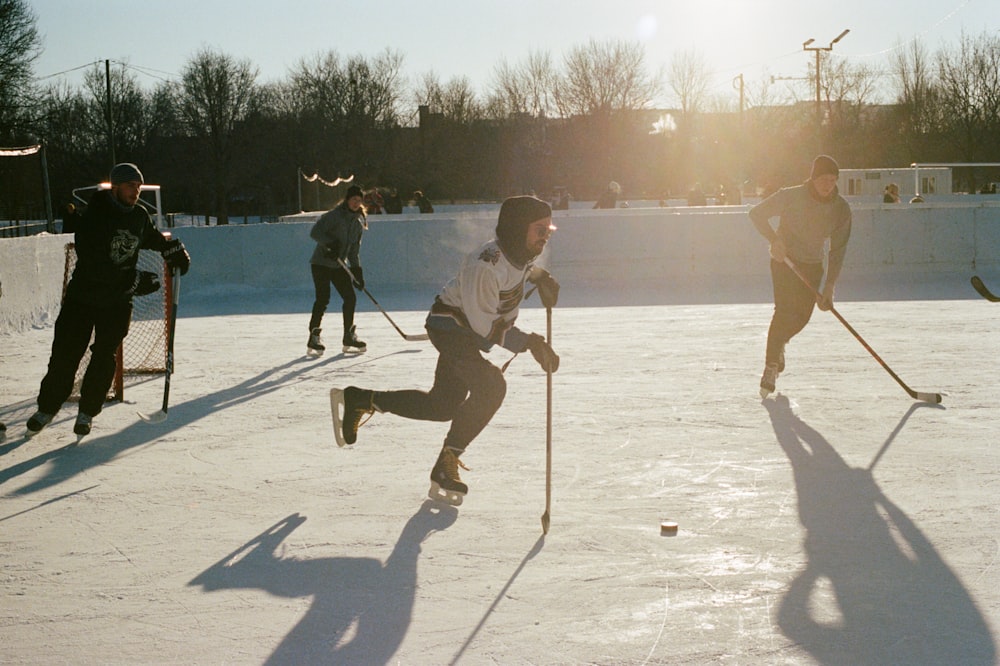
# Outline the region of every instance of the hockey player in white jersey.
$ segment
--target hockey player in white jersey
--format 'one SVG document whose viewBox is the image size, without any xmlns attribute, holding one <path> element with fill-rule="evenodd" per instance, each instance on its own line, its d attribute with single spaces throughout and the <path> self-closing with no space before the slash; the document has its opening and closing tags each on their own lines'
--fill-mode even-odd
<svg viewBox="0 0 1000 666">
<path fill-rule="evenodd" d="M 549 204 L 532 196 L 516 196 L 503 201 L 494 238 L 466 257 L 457 276 L 446 284 L 436 298 L 425 324 L 430 340 L 439 352 L 433 386 L 429 391 L 415 390 L 378 391 L 352 387 L 330 391 L 336 437 L 341 446 L 355 443 L 362 418 L 375 412 L 388 412 L 408 418 L 452 423 L 431 473 L 430 497 L 458 505 L 469 489 L 459 476 L 460 457 L 474 438 L 485 428 L 504 400 L 507 385 L 501 369 L 481 355 L 497 344 L 517 354 L 528 349 L 545 372 L 556 372 L 560 360 L 541 334 L 522 332 L 515 324 L 528 280 L 536 284 L 543 304 L 549 309 L 557 303 L 559 285 L 547 271 L 534 265 L 554 230 Z"/>
</svg>

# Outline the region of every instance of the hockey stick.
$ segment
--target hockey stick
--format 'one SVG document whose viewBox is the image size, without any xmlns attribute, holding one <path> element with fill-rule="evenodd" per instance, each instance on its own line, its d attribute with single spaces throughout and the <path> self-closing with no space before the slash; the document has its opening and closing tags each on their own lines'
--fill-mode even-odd
<svg viewBox="0 0 1000 666">
<path fill-rule="evenodd" d="M 169 396 L 174 360 L 174 343 L 180 288 L 180 276 L 179 269 L 174 269 L 172 279 L 172 301 L 170 319 L 170 326 L 168 334 L 167 354 L 165 368 L 165 378 L 164 391 L 161 410 L 148 415 L 138 413 L 141 419 L 148 423 L 159 423 L 167 420 L 169 404 Z"/>
<path fill-rule="evenodd" d="M 979 276 L 973 275 L 970 280 L 973 287 L 982 297 L 991 302 L 1000 302 L 1000 297 L 997 296 L 990 291 Z"/>
<path fill-rule="evenodd" d="M 399 334 L 407 341 L 424 341 L 429 339 L 428 334 L 408 334 L 404 333 L 368 290 L 362 286 L 362 291 L 366 294 Z M 340 265 L 348 274 L 352 281 L 356 283 L 353 273 L 342 259 L 338 258 L 337 260 Z"/>
<path fill-rule="evenodd" d="M 546 497 L 545 511 L 541 518 L 543 534 L 547 534 L 549 530 L 551 500 L 552 478 L 552 371 L 547 369 L 546 376 Z M 552 308 L 546 308 L 546 340 L 550 347 L 552 338 Z"/>
<path fill-rule="evenodd" d="M 829 310 L 861 344 L 872 356 L 913 399 L 931 403 L 942 403 L 942 396 L 938 393 L 917 392 L 910 388 L 886 363 L 868 344 L 858 333 L 840 314 L 833 306 L 831 301 Z M 814 294 L 819 300 L 823 297 L 793 262 L 786 256 L 785 263 Z"/>
</svg>

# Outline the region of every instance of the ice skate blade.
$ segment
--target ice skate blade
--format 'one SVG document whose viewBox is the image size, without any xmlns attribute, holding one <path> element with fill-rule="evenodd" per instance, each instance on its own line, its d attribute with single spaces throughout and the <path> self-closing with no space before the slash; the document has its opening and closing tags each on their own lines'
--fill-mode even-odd
<svg viewBox="0 0 1000 666">
<path fill-rule="evenodd" d="M 432 482 L 431 486 L 428 492 L 428 497 L 433 500 L 444 503 L 448 505 L 457 507 L 462 504 L 465 494 L 455 491 L 446 489 L 442 487 L 436 482 Z"/>
<path fill-rule="evenodd" d="M 343 416 L 342 411 L 345 404 L 343 389 L 334 388 L 330 390 L 330 406 L 333 423 L 334 433 L 337 445 L 342 448 L 348 445 L 343 436 Z"/>
<path fill-rule="evenodd" d="M 317 358 L 323 356 L 325 350 L 320 350 L 309 348 L 307 348 L 306 354 L 308 358 L 309 357 Z"/>
<path fill-rule="evenodd" d="M 345 354 L 362 354 L 367 351 L 367 347 L 360 348 L 347 345 L 343 345 L 342 349 Z"/>
</svg>

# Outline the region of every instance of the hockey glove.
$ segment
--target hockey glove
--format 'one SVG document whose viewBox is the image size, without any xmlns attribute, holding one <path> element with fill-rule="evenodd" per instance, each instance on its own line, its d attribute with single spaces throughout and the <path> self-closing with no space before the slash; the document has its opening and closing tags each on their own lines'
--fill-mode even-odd
<svg viewBox="0 0 1000 666">
<path fill-rule="evenodd" d="M 555 373 L 558 369 L 560 360 L 558 355 L 553 351 L 551 347 L 542 336 L 534 332 L 528 336 L 528 348 L 539 366 L 548 373 Z"/>
<path fill-rule="evenodd" d="M 167 264 L 170 270 L 178 269 L 182 275 L 186 274 L 190 265 L 190 257 L 183 243 L 178 239 L 170 239 L 162 251 L 161 255 Z"/>
<path fill-rule="evenodd" d="M 356 267 L 352 267 L 351 272 L 354 277 L 353 285 L 359 290 L 363 290 L 365 286 L 363 271 L 361 265 Z"/>
<path fill-rule="evenodd" d="M 538 275 L 532 281 L 536 284 L 539 296 L 544 307 L 549 309 L 554 308 L 557 304 L 560 286 L 554 277 L 549 272 L 542 269 L 538 269 Z"/>
<path fill-rule="evenodd" d="M 144 296 L 155 292 L 159 290 L 161 286 L 157 274 L 146 271 L 137 271 L 131 286 L 126 293 L 131 296 Z"/>
</svg>

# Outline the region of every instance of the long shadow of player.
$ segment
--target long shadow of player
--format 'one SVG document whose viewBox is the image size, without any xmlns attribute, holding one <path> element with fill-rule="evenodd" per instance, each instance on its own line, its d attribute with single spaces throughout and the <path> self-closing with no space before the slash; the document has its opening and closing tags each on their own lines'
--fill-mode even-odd
<svg viewBox="0 0 1000 666">
<path fill-rule="evenodd" d="M 993 664 L 996 651 L 986 623 L 967 591 L 914 523 L 885 496 L 872 477 L 871 469 L 850 468 L 823 437 L 791 411 L 787 399 L 780 395 L 775 401 L 765 401 L 777 438 L 792 464 L 798 495 L 799 518 L 805 529 L 806 568 L 793 580 L 779 607 L 778 623 L 785 635 L 809 651 L 820 663 Z"/>
<path fill-rule="evenodd" d="M 306 520 L 298 514 L 292 514 L 225 557 L 192 580 L 188 585 L 201 586 L 206 592 L 234 589 L 259 589 L 282 597 L 313 597 L 313 602 L 305 616 L 284 638 L 267 660 L 267 664 L 386 664 L 399 648 L 410 624 L 417 584 L 417 563 L 422 543 L 432 532 L 444 530 L 455 522 L 457 511 L 453 508 L 426 501 L 406 524 L 393 551 L 384 563 L 374 558 L 333 557 L 308 560 L 279 557 L 276 549 L 290 533 Z"/>
<path fill-rule="evenodd" d="M 33 482 L 15 490 L 10 494 L 25 495 L 45 489 L 64 481 L 90 468 L 105 464 L 134 448 L 157 441 L 172 432 L 237 405 L 256 400 L 273 393 L 312 379 L 309 375 L 321 371 L 325 365 L 344 357 L 335 354 L 318 362 L 304 356 L 266 370 L 235 385 L 171 406 L 168 419 L 160 424 L 151 424 L 139 421 L 117 432 L 106 435 L 96 434 L 87 438 L 78 446 L 71 444 L 45 451 L 36 456 L 0 470 L 0 485 L 45 464 L 50 464 L 45 474 Z M 412 353 L 416 350 L 403 350 L 378 357 L 356 360 L 355 364 L 367 362 L 390 355 Z M 51 427 L 38 436 L 43 440 L 51 436 Z M 239 437 L 239 431 L 231 431 L 226 437 Z M 120 405 L 119 408 L 135 409 L 128 405 Z M 17 447 L 24 443 L 18 440 Z"/>
</svg>

